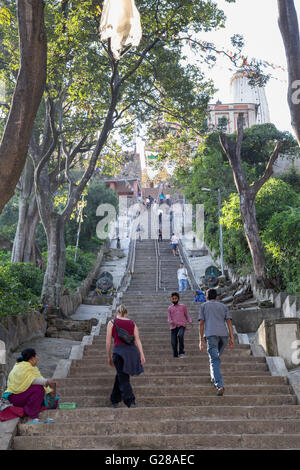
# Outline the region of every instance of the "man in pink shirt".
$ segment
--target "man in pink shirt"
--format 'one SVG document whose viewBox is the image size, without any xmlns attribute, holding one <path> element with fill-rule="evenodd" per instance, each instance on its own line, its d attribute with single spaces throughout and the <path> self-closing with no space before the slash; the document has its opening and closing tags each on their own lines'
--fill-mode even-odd
<svg viewBox="0 0 300 470">
<path fill-rule="evenodd" d="M 168 322 L 170 323 L 171 337 L 171 343 L 174 357 L 184 358 L 184 336 L 186 325 L 187 320 L 193 328 L 192 321 L 188 313 L 187 308 L 183 303 L 179 303 L 179 295 L 176 291 L 171 294 L 172 305 L 168 306 Z M 178 341 L 179 343 L 179 355 L 178 352 Z"/>
</svg>

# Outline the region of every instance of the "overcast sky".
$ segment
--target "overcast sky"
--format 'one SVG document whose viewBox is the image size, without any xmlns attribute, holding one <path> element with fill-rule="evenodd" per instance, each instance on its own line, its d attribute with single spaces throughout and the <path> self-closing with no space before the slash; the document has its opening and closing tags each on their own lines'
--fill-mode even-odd
<svg viewBox="0 0 300 470">
<path fill-rule="evenodd" d="M 244 54 L 250 58 L 260 59 L 286 68 L 286 58 L 282 39 L 278 25 L 278 17 L 277 0 L 236 0 L 236 3 L 229 4 L 224 0 L 215 0 L 219 7 L 224 10 L 227 17 L 226 28 L 217 32 L 201 34 L 201 38 L 215 43 L 219 47 L 229 50 L 233 50 L 229 38 L 234 34 L 242 34 L 245 40 Z M 290 115 L 287 103 L 287 82 L 287 73 L 279 70 L 265 69 L 271 72 L 279 80 L 271 79 L 266 87 L 266 91 L 270 112 L 271 120 L 279 130 L 288 130 L 293 133 L 290 123 Z M 220 89 L 215 96 L 215 100 L 219 99 L 224 103 L 230 101 L 229 86 L 229 82 L 233 73 L 227 69 L 232 67 L 227 59 L 220 59 L 217 66 L 209 72 L 214 80 L 216 88 Z M 300 16 L 300 0 L 295 1 L 299 19 Z"/>
</svg>

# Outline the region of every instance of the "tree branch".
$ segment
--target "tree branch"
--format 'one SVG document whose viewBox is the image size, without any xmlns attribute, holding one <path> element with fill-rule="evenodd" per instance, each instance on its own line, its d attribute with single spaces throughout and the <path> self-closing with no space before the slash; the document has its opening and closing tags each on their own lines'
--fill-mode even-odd
<svg viewBox="0 0 300 470">
<path fill-rule="evenodd" d="M 273 152 L 269 160 L 264 173 L 261 178 L 254 183 L 251 187 L 254 193 L 257 194 L 257 193 L 261 188 L 266 181 L 272 176 L 273 172 L 273 167 L 279 155 L 280 149 L 282 145 L 282 143 L 278 141 Z"/>
</svg>

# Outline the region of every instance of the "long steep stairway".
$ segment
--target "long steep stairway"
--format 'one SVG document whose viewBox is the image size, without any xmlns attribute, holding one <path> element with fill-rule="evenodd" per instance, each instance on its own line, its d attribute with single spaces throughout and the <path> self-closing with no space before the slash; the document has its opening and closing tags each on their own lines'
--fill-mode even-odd
<svg viewBox="0 0 300 470">
<path fill-rule="evenodd" d="M 114 379 L 115 371 L 107 365 L 105 346 L 105 330 L 95 337 L 92 345 L 86 345 L 83 360 L 73 361 L 69 376 L 59 381 L 58 392 L 62 401 L 73 401 L 77 403 L 77 410 L 54 410 L 43 413 L 43 418 L 48 416 L 56 419 L 56 423 L 37 425 L 20 424 L 13 445 L 14 450 L 33 449 L 75 449 L 146 450 L 247 449 L 300 449 L 300 408 L 297 404 L 295 395 L 284 377 L 271 376 L 264 358 L 252 356 L 249 346 L 237 344 L 232 351 L 224 350 L 221 366 L 225 384 L 225 396 L 216 396 L 216 391 L 210 382 L 207 352 L 199 353 L 198 324 L 197 320 L 199 304 L 192 304 L 193 291 L 182 293 L 181 301 L 186 304 L 194 324 L 194 329 L 188 328 L 185 334 L 185 358 L 173 358 L 170 342 L 170 333 L 167 321 L 167 309 L 170 304 L 170 293 L 178 289 L 176 275 L 179 259 L 173 257 L 169 241 L 159 243 L 159 252 L 161 260 L 160 283 L 157 283 L 157 243 L 151 239 L 136 243 L 135 271 L 129 288 L 125 293 L 121 301 L 128 309 L 129 315 L 138 325 L 146 359 L 144 374 L 131 379 L 136 397 L 137 407 L 129 409 L 123 405 L 116 409 L 110 407 L 109 398 Z"/>
</svg>

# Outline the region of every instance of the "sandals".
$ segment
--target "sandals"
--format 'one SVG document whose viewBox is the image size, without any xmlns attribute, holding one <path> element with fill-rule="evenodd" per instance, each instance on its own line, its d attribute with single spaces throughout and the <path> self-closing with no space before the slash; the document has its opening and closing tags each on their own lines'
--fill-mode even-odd
<svg viewBox="0 0 300 470">
<path fill-rule="evenodd" d="M 42 424 L 43 422 L 43 421 L 37 418 L 33 419 L 31 420 L 33 421 L 29 421 L 24 424 Z"/>
<path fill-rule="evenodd" d="M 217 396 L 221 396 L 223 395 L 225 390 L 224 387 L 220 387 L 218 388 L 217 389 Z"/>
<path fill-rule="evenodd" d="M 57 420 L 48 417 L 45 421 L 46 424 L 51 423 L 55 423 L 56 421 Z"/>
<path fill-rule="evenodd" d="M 50 418 L 48 418 L 44 421 L 40 420 L 42 419 L 36 418 L 31 421 L 26 422 L 25 424 L 41 424 L 46 423 L 44 424 L 55 423 L 56 421 L 57 420 Z"/>
</svg>

